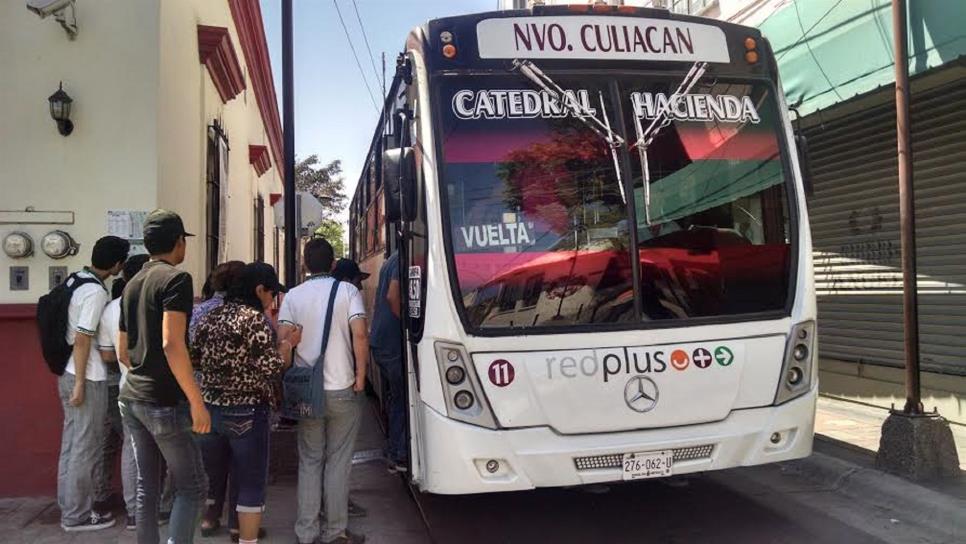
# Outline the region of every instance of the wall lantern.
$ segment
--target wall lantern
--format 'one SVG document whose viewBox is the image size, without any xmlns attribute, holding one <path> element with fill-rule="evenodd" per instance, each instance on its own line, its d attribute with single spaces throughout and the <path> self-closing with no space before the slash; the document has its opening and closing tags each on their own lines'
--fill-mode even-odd
<svg viewBox="0 0 966 544">
<path fill-rule="evenodd" d="M 33 254 L 33 242 L 29 235 L 23 232 L 12 232 L 3 238 L 3 251 L 9 257 L 15 259 L 28 257 Z"/>
<path fill-rule="evenodd" d="M 70 256 L 76 255 L 80 247 L 67 232 L 56 230 L 47 234 L 42 238 L 41 247 L 44 253 L 53 259 L 61 259 Z"/>
<path fill-rule="evenodd" d="M 64 136 L 70 135 L 74 127 L 73 123 L 70 120 L 71 106 L 73 101 L 69 95 L 63 90 L 61 82 L 58 90 L 48 98 L 50 109 L 50 115 L 56 121 L 60 134 Z"/>
</svg>

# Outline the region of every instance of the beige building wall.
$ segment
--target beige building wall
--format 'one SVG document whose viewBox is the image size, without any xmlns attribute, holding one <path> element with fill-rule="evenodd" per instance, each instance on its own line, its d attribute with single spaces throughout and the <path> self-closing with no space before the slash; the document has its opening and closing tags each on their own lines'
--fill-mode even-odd
<svg viewBox="0 0 966 544">
<path fill-rule="evenodd" d="M 72 41 L 52 17 L 44 20 L 27 10 L 23 1 L 0 1 L 0 210 L 23 210 L 29 206 L 39 210 L 61 210 L 75 212 L 73 225 L 7 225 L 13 214 L 0 212 L 0 239 L 11 231 L 26 231 L 34 240 L 34 256 L 13 261 L 0 251 L 0 303 L 31 303 L 48 290 L 48 267 L 66 266 L 73 271 L 88 263 L 93 244 L 106 230 L 106 214 L 108 209 L 150 209 L 156 205 L 157 147 L 158 60 L 157 56 L 158 10 L 156 2 L 117 0 L 78 3 L 79 35 Z M 71 136 L 61 136 L 49 113 L 47 98 L 57 90 L 59 80 L 74 101 L 71 116 L 75 126 Z M 54 228 L 66 231 L 81 245 L 77 256 L 55 261 L 39 250 L 40 239 Z M 9 291 L 9 266 L 29 266 L 29 291 Z"/>
<path fill-rule="evenodd" d="M 249 261 L 254 258 L 255 194 L 261 194 L 265 203 L 265 261 L 272 263 L 274 222 L 269 194 L 282 192 L 281 178 L 272 155 L 272 168 L 259 177 L 249 161 L 249 144 L 270 146 L 227 0 L 101 0 L 76 3 L 79 33 L 73 41 L 52 17 L 43 20 L 26 9 L 22 0 L 0 2 L 0 172 L 0 210 L 57 210 L 73 212 L 74 224 L 8 225 L 5 221 L 23 221 L 23 214 L 0 212 L 0 238 L 13 231 L 27 232 L 34 240 L 34 255 L 14 261 L 0 251 L 0 304 L 33 303 L 48 290 L 48 268 L 62 265 L 72 272 L 89 263 L 92 244 L 107 231 L 107 210 L 150 210 L 161 206 L 181 213 L 189 230 L 199 236 L 191 240 L 185 269 L 194 276 L 196 294 L 205 280 L 206 154 L 206 127 L 217 119 L 227 133 L 230 147 L 229 185 L 231 199 L 223 212 L 227 218 L 228 258 Z M 246 81 L 246 90 L 223 104 L 205 65 L 199 59 L 197 25 L 227 27 Z M 76 127 L 70 136 L 61 136 L 49 114 L 47 97 L 56 91 L 60 80 L 74 101 L 71 118 Z M 39 250 L 40 238 L 55 228 L 68 232 L 80 245 L 78 255 L 55 261 Z M 29 267 L 29 291 L 10 291 L 10 266 Z"/>
<path fill-rule="evenodd" d="M 205 278 L 206 191 L 207 127 L 217 120 L 227 135 L 230 149 L 228 174 L 229 194 L 227 209 L 221 211 L 227 218 L 227 260 L 251 261 L 254 257 L 254 204 L 256 195 L 261 194 L 265 202 L 265 260 L 271 263 L 274 219 L 270 213 L 269 194 L 281 192 L 281 178 L 273 160 L 273 167 L 259 177 L 249 161 L 249 145 L 269 145 L 238 36 L 226 1 L 166 0 L 161 4 L 160 63 L 161 77 L 158 114 L 159 177 L 158 204 L 181 213 L 189 229 L 200 236 L 189 244 L 188 257 L 184 266 L 196 280 L 197 291 Z M 224 104 L 206 68 L 198 59 L 197 28 L 199 24 L 228 28 L 246 80 L 246 89 Z"/>
</svg>

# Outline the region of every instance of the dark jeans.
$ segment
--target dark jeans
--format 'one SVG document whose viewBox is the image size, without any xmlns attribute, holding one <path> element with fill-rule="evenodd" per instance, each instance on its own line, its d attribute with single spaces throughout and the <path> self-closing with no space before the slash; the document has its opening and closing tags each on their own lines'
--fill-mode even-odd
<svg viewBox="0 0 966 544">
<path fill-rule="evenodd" d="M 261 512 L 264 508 L 267 479 L 270 429 L 269 422 L 269 408 L 265 406 L 223 406 L 207 405 L 212 419 L 212 432 L 199 437 L 204 459 L 206 472 L 212 481 L 223 482 L 231 474 L 230 501 L 236 512 Z M 230 512 L 229 527 L 237 527 L 237 517 Z M 220 492 L 224 497 L 224 486 Z"/>
<path fill-rule="evenodd" d="M 220 478 L 206 471 L 209 478 L 209 486 L 208 497 L 206 501 L 207 507 L 203 518 L 211 522 L 221 519 L 227 497 L 229 506 L 228 521 L 228 529 L 233 530 L 238 529 L 238 523 L 236 507 L 237 505 L 238 489 L 236 480 L 230 478 L 230 466 Z M 206 447 L 202 444 L 203 454 Z"/>
<path fill-rule="evenodd" d="M 188 404 L 182 404 L 169 407 L 125 400 L 121 400 L 119 404 L 124 424 L 133 442 L 138 473 L 137 486 L 137 512 L 136 519 L 138 544 L 155 544 L 159 542 L 158 518 L 160 487 L 162 472 L 162 456 L 173 479 L 174 497 L 170 519 L 168 544 L 192 543 L 195 531 L 206 495 L 207 483 L 200 449 L 191 430 L 192 423 Z"/>
<path fill-rule="evenodd" d="M 373 350 L 373 357 L 388 385 L 387 411 L 388 419 L 388 455 L 392 461 L 403 462 L 408 458 L 408 446 L 406 442 L 406 413 L 404 389 L 405 385 L 402 368 L 401 354 L 397 353 Z"/>
</svg>

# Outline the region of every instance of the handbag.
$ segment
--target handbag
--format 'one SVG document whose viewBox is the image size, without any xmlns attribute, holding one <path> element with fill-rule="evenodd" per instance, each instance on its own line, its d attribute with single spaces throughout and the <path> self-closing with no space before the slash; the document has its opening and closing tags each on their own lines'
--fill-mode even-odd
<svg viewBox="0 0 966 544">
<path fill-rule="evenodd" d="M 319 357 L 312 368 L 297 367 L 293 364 L 283 375 L 282 384 L 283 391 L 282 412 L 284 417 L 297 420 L 322 418 L 324 414 L 325 400 L 323 376 L 324 358 L 328 343 L 335 301 L 340 283 L 337 279 L 331 288 L 323 330 L 321 350 Z"/>
</svg>

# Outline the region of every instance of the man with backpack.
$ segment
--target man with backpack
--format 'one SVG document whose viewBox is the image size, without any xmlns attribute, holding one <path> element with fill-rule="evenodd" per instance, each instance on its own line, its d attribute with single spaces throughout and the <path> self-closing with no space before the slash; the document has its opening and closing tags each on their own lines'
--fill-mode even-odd
<svg viewBox="0 0 966 544">
<path fill-rule="evenodd" d="M 64 310 L 48 305 L 52 298 L 63 300 L 69 292 L 69 301 L 66 305 L 67 327 L 60 333 L 72 348 L 58 383 L 64 414 L 64 423 L 58 473 L 58 503 L 61 508 L 61 527 L 68 532 L 100 530 L 113 526 L 115 522 L 111 513 L 93 511 L 94 492 L 93 479 L 96 461 L 100 453 L 105 435 L 104 423 L 108 412 L 108 394 L 107 371 L 98 351 L 93 345 L 102 313 L 110 297 L 104 281 L 121 270 L 129 251 L 129 242 L 116 236 L 107 236 L 98 240 L 93 247 L 91 265 L 72 275 L 39 304 L 38 314 Z M 41 326 L 42 335 L 57 335 L 59 331 L 45 331 Z M 45 344 L 45 357 L 49 350 Z"/>
</svg>

